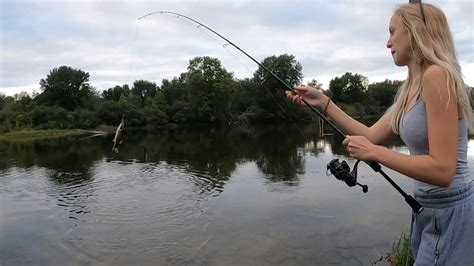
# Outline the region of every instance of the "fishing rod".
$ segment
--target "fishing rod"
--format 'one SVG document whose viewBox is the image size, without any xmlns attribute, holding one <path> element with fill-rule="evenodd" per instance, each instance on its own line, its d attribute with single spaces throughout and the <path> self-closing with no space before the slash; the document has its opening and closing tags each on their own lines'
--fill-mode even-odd
<svg viewBox="0 0 474 266">
<path fill-rule="evenodd" d="M 285 82 L 270 70 L 251 56 L 238 46 L 211 28 L 200 22 L 190 17 L 171 11 L 155 11 L 138 18 L 139 21 L 144 18 L 156 14 L 163 14 L 174 15 L 180 18 L 186 19 L 198 25 L 198 27 L 202 27 L 221 38 L 222 39 L 227 42 L 225 46 L 231 45 L 250 59 L 288 89 L 294 94 L 297 94 L 294 87 Z M 344 161 L 340 162 L 336 159 L 331 161 L 327 168 L 337 179 L 344 181 L 347 185 L 352 186 L 358 185 L 362 187 L 364 192 L 368 192 L 368 187 L 357 183 L 357 166 L 359 161 L 357 161 L 353 171 L 348 170 L 348 164 Z M 365 161 L 374 171 L 379 173 L 401 194 L 412 209 L 414 213 L 419 214 L 424 209 L 419 202 L 410 195 L 404 192 L 381 168 L 379 163 L 372 161 Z M 344 132 L 318 110 L 307 102 L 304 98 L 302 102 L 311 110 L 315 113 L 337 133 L 342 137 L 347 138 Z"/>
</svg>

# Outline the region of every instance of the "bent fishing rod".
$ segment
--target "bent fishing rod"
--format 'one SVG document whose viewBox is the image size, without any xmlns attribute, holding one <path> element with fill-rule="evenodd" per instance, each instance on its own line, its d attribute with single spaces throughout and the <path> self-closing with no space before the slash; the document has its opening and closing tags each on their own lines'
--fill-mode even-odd
<svg viewBox="0 0 474 266">
<path fill-rule="evenodd" d="M 277 80 L 294 94 L 297 94 L 293 86 L 290 85 L 284 81 L 238 46 L 211 28 L 200 22 L 194 19 L 176 12 L 166 11 L 157 11 L 145 15 L 137 19 L 140 20 L 144 18 L 156 14 L 164 14 L 177 16 L 179 18 L 183 18 L 192 22 L 218 36 L 227 43 L 223 46 L 231 45 L 250 59 L 270 75 Z M 357 182 L 357 170 L 358 160 L 356 163 L 353 171 L 349 171 L 347 163 L 343 160 L 341 164 L 336 158 L 328 165 L 328 171 L 335 175 L 337 179 L 345 181 L 347 185 L 352 186 L 358 185 L 362 187 L 364 192 L 368 192 L 368 187 Z M 412 209 L 414 213 L 419 214 L 424 209 L 418 201 L 403 191 L 381 168 L 379 163 L 372 161 L 365 161 L 374 171 L 379 173 L 401 194 Z M 335 131 L 343 138 L 347 138 L 344 132 L 318 110 L 307 102 L 304 98 L 302 101 L 309 109 L 315 113 Z"/>
</svg>

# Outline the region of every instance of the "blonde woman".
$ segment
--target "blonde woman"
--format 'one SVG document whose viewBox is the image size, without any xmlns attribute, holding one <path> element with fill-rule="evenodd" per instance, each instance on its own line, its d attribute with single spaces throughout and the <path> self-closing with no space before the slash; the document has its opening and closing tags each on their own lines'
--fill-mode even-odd
<svg viewBox="0 0 474 266">
<path fill-rule="evenodd" d="M 411 243 L 412 252 L 416 259 L 415 265 L 472 265 L 474 258 L 472 247 L 474 240 L 474 198 L 472 186 L 472 177 L 469 172 L 467 158 L 468 127 L 472 116 L 472 108 L 469 101 L 469 91 L 462 78 L 461 69 L 456 56 L 453 39 L 445 16 L 440 9 L 430 4 L 404 4 L 396 9 L 390 20 L 389 30 L 390 36 L 387 43 L 396 66 L 408 67 L 408 77 L 399 89 L 394 103 L 380 120 L 370 127 L 363 125 L 346 114 L 326 96 L 312 87 L 302 86 L 295 87 L 297 95 L 287 92 L 287 97 L 297 104 L 303 105 L 302 99 L 318 108 L 346 133 L 350 135 L 343 142 L 352 158 L 369 161 L 376 161 L 413 179 L 415 183 L 414 197 L 426 208 L 423 212 L 413 218 Z M 379 145 L 393 138 L 397 133 L 409 148 L 410 155 L 402 154 Z"/>
</svg>

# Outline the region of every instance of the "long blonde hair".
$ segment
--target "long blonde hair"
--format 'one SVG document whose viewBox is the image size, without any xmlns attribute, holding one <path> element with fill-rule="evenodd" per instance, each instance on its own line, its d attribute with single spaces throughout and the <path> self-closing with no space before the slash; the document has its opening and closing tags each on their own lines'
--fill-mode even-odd
<svg viewBox="0 0 474 266">
<path fill-rule="evenodd" d="M 466 120 L 467 126 L 471 128 L 472 113 L 472 109 L 469 98 L 470 88 L 464 83 L 462 75 L 461 68 L 456 55 L 454 43 L 447 20 L 443 12 L 438 8 L 430 4 L 423 3 L 423 9 L 426 19 L 426 23 L 423 22 L 419 4 L 405 4 L 396 9 L 394 13 L 400 16 L 402 26 L 408 33 L 410 38 L 412 51 L 416 61 L 422 66 L 423 71 L 429 66 L 434 64 L 442 67 L 445 71 L 447 76 L 448 98 L 448 104 L 453 94 L 461 108 L 463 116 Z M 394 133 L 399 134 L 399 126 L 402 118 L 406 111 L 405 109 L 408 102 L 408 88 L 412 85 L 413 77 L 409 74 L 406 80 L 400 87 L 395 97 L 394 104 L 387 110 L 390 120 L 390 125 Z"/>
</svg>

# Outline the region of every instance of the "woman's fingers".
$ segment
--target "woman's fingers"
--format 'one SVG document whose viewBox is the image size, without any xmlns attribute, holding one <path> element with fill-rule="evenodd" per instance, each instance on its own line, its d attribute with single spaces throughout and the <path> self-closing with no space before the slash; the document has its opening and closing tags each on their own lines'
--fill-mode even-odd
<svg viewBox="0 0 474 266">
<path fill-rule="evenodd" d="M 286 95 L 288 99 L 289 98 L 292 102 L 296 104 L 300 104 L 302 99 L 299 95 L 296 95 L 289 91 L 286 91 Z"/>
<path fill-rule="evenodd" d="M 348 145 L 352 138 L 350 136 L 346 136 L 346 137 L 343 141 L 343 145 L 345 146 L 349 146 Z"/>
<path fill-rule="evenodd" d="M 294 88 L 297 94 L 303 94 L 307 92 L 308 90 L 308 88 L 303 86 L 295 86 Z"/>
</svg>

